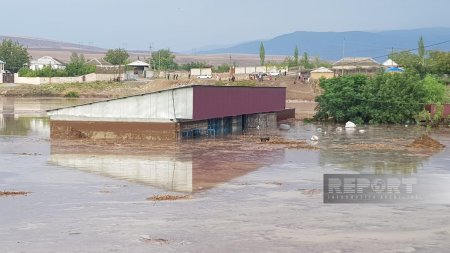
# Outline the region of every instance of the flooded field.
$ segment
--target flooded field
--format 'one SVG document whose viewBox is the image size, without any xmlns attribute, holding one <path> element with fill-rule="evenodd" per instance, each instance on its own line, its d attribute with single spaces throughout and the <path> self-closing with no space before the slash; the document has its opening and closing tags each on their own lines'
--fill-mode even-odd
<svg viewBox="0 0 450 253">
<path fill-rule="evenodd" d="M 297 121 L 287 122 L 292 126 L 289 131 L 276 130 L 223 139 L 190 140 L 177 143 L 109 143 L 97 141 L 53 141 L 49 139 L 49 121 L 42 110 L 91 101 L 57 99 L 20 101 L 2 98 L 3 111 L 0 117 L 0 192 L 21 193 L 25 194 L 0 195 L 0 252 L 288 252 L 448 252 L 450 244 L 450 128 L 428 129 L 414 126 L 362 126 L 353 131 L 337 130 L 335 125 L 312 125 Z M 410 202 L 383 204 L 323 204 L 323 173 L 391 173 L 417 176 L 423 190 L 422 199 Z M 411 143 L 425 132 L 447 147 L 441 149 L 412 148 Z M 259 136 L 269 136 L 272 141 L 261 143 Z M 314 134 L 320 139 L 316 142 L 309 141 Z"/>
</svg>

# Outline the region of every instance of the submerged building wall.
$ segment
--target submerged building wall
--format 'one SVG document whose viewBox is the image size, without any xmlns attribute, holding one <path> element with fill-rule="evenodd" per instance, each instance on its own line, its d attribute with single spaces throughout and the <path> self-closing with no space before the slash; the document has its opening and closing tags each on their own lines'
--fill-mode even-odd
<svg viewBox="0 0 450 253">
<path fill-rule="evenodd" d="M 176 140 L 178 136 L 178 123 L 138 122 L 112 122 L 72 121 L 51 121 L 50 130 L 51 139 L 104 139 L 127 140 L 148 140 L 169 141 Z"/>
</svg>

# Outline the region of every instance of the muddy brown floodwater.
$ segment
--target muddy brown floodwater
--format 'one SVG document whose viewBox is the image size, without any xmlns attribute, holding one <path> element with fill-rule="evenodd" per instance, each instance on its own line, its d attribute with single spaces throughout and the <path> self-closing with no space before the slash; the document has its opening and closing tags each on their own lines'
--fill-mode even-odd
<svg viewBox="0 0 450 253">
<path fill-rule="evenodd" d="M 49 120 L 44 116 L 23 116 L 7 107 L 7 113 L 0 115 L 0 192 L 26 192 L 30 194 L 0 197 L 0 252 L 339 252 L 448 252 L 450 245 L 450 128 L 428 129 L 412 126 L 362 126 L 353 131 L 336 131 L 336 125 L 317 125 L 292 122 L 290 131 L 271 131 L 224 139 L 189 140 L 178 143 L 111 143 L 76 141 L 50 141 L 49 136 Z M 415 201 L 386 204 L 323 204 L 323 173 L 391 173 L 413 175 L 419 179 L 424 197 Z M 432 149 L 409 146 L 425 133 L 447 147 Z M 260 143 L 260 136 L 270 136 L 272 142 Z M 69 104 L 63 100 L 52 102 L 52 106 Z M 320 137 L 318 142 L 309 141 L 312 135 Z"/>
</svg>

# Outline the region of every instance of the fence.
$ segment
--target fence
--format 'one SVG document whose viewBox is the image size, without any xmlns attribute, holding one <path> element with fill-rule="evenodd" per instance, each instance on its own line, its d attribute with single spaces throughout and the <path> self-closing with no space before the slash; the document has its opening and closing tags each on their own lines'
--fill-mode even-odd
<svg viewBox="0 0 450 253">
<path fill-rule="evenodd" d="M 20 77 L 17 72 L 14 76 L 14 82 L 18 84 L 28 84 L 37 85 L 57 83 L 84 83 L 100 81 L 113 81 L 118 79 L 123 80 L 125 74 L 98 74 L 94 73 L 81 76 L 71 77 Z"/>
</svg>

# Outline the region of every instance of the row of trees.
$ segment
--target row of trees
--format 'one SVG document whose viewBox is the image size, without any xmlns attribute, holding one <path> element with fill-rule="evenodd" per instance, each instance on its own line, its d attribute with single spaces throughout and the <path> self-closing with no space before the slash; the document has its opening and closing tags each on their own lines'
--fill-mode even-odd
<svg viewBox="0 0 450 253">
<path fill-rule="evenodd" d="M 96 67 L 88 65 L 83 55 L 72 54 L 70 61 L 65 70 L 57 70 L 47 67 L 39 71 L 35 71 L 27 70 L 24 66 L 28 65 L 31 58 L 27 49 L 19 43 L 5 38 L 0 45 L 0 60 L 6 63 L 4 68 L 12 72 L 18 72 L 19 70 L 24 74 L 28 76 L 71 76 L 82 75 L 94 72 Z M 125 49 L 111 49 L 106 52 L 105 60 L 114 65 L 122 65 L 126 63 L 129 57 L 129 55 Z"/>
<path fill-rule="evenodd" d="M 5 68 L 13 72 L 18 71 L 28 64 L 30 57 L 26 48 L 16 42 L 9 40 L 4 40 L 0 46 L 0 60 L 6 62 Z M 213 67 L 205 62 L 192 62 L 180 65 L 175 62 L 175 55 L 168 49 L 162 49 L 152 53 L 148 62 L 154 70 L 189 70 L 192 68 Z M 265 62 L 265 51 L 263 43 L 261 41 L 260 52 L 261 65 L 275 66 L 284 67 L 301 66 L 307 69 L 320 66 L 327 66 L 327 63 L 322 61 L 317 57 L 311 62 L 306 51 L 300 60 L 298 47 L 295 47 L 293 57 L 287 57 L 282 63 L 272 62 Z M 83 55 L 78 56 L 77 54 L 71 56 L 71 60 L 67 67 L 67 73 L 60 73 L 56 70 L 46 69 L 42 71 L 31 72 L 24 69 L 21 72 L 29 76 L 54 76 L 56 75 L 71 76 L 89 72 L 93 70 L 87 66 Z M 115 49 L 109 49 L 106 53 L 104 59 L 113 65 L 124 65 L 128 63 L 129 57 L 129 53 L 124 49 L 119 48 Z M 227 64 L 223 64 L 214 68 L 215 72 L 228 72 L 231 66 Z"/>
<path fill-rule="evenodd" d="M 263 42 L 260 42 L 259 54 L 260 60 L 260 64 L 264 66 L 265 65 L 273 65 L 281 67 L 297 67 L 299 66 L 304 68 L 305 69 L 310 69 L 319 67 L 323 66 L 324 67 L 331 67 L 331 63 L 325 61 L 321 61 L 319 57 L 315 57 L 313 61 L 311 61 L 309 56 L 307 52 L 304 52 L 300 60 L 299 55 L 299 51 L 298 46 L 295 46 L 293 54 L 293 56 L 287 56 L 284 60 L 283 62 L 279 63 L 270 62 L 266 62 L 265 57 L 265 48 Z"/>
</svg>

